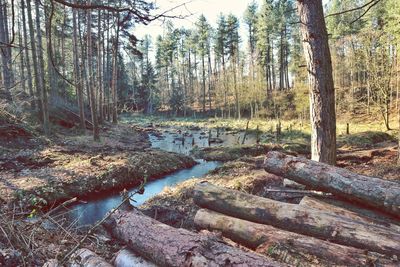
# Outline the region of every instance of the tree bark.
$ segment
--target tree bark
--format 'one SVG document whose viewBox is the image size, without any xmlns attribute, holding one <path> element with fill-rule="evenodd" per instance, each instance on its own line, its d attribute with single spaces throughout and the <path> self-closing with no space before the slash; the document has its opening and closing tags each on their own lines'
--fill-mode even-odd
<svg viewBox="0 0 400 267">
<path fill-rule="evenodd" d="M 24 50 L 26 62 L 27 75 L 28 87 L 29 94 L 32 99 L 30 103 L 32 110 L 36 110 L 35 98 L 33 90 L 33 86 L 32 75 L 30 59 L 29 53 L 28 42 L 28 38 L 26 25 L 25 4 L 25 0 L 21 0 L 21 4 L 22 22 L 23 35 L 24 43 Z"/>
<path fill-rule="evenodd" d="M 222 232 L 223 235 L 238 243 L 281 261 L 296 266 L 316 266 L 314 262 L 318 262 L 318 266 L 332 266 L 332 264 L 346 266 L 350 265 L 361 266 L 365 266 L 372 262 L 376 264 L 388 263 L 388 260 L 378 259 L 384 257 L 381 255 L 368 255 L 368 251 L 336 244 L 316 238 L 282 230 L 268 225 L 259 224 L 232 217 L 208 210 L 204 209 L 200 209 L 196 214 L 194 220 L 195 226 L 201 229 L 216 230 Z"/>
<path fill-rule="evenodd" d="M 112 73 L 112 85 L 111 83 L 112 90 L 112 94 L 111 92 L 112 98 L 112 122 L 117 125 L 117 89 L 118 69 L 118 56 L 119 38 L 119 34 L 120 28 L 119 23 L 120 21 L 119 14 L 117 14 L 116 33 L 116 34 L 113 47 L 113 52 Z"/>
<path fill-rule="evenodd" d="M 264 167 L 267 172 L 282 176 L 308 186 L 313 189 L 329 192 L 344 198 L 346 200 L 359 202 L 360 204 L 367 205 L 383 210 L 400 218 L 400 186 L 398 183 L 377 178 L 356 174 L 348 170 L 313 161 L 303 158 L 289 156 L 279 152 L 269 152 L 266 157 L 264 163 Z"/>
<path fill-rule="evenodd" d="M 37 78 L 39 81 L 39 87 L 38 87 L 40 98 L 42 117 L 43 130 L 45 135 L 49 135 L 50 133 L 49 113 L 48 110 L 48 101 L 46 88 L 45 83 L 45 71 L 43 51 L 42 38 L 42 34 L 40 24 L 40 13 L 39 8 L 40 2 L 39 0 L 35 0 L 36 25 L 37 43 L 37 47 L 38 65 L 39 69 Z"/>
<path fill-rule="evenodd" d="M 333 205 L 313 197 L 308 196 L 304 196 L 302 200 L 300 201 L 299 205 L 301 206 L 319 210 L 324 212 L 328 212 L 336 215 L 352 219 L 352 220 L 361 222 L 367 224 L 371 224 L 383 227 L 386 227 L 391 230 L 400 233 L 400 225 L 394 224 L 389 221 L 382 218 L 377 219 L 366 216 L 353 211 L 348 210 L 344 208 Z"/>
<path fill-rule="evenodd" d="M 73 49 L 74 71 L 74 79 L 79 110 L 80 126 L 83 131 L 86 129 L 85 121 L 86 121 L 85 117 L 84 108 L 84 102 L 83 89 L 81 77 L 81 73 L 79 59 L 78 41 L 77 22 L 76 10 L 72 8 L 72 12 L 73 18 L 72 17 L 73 29 Z"/>
<path fill-rule="evenodd" d="M 14 82 L 12 67 L 12 54 L 11 47 L 7 45 L 10 43 L 9 37 L 8 26 L 7 1 L 0 1 L 0 42 L 3 44 L 0 48 L 0 52 L 2 60 L 3 87 L 4 86 L 8 95 L 11 96 L 10 90 Z"/>
<path fill-rule="evenodd" d="M 100 125 L 102 122 L 103 124 L 103 105 L 102 107 L 103 99 L 103 90 L 104 92 L 102 69 L 103 64 L 102 61 L 102 42 L 101 35 L 102 37 L 101 30 L 101 10 L 98 10 L 98 31 L 97 35 L 98 40 L 97 45 L 97 81 L 99 94 L 98 99 L 98 112 L 99 116 L 98 116 Z"/>
<path fill-rule="evenodd" d="M 41 120 L 42 112 L 42 108 L 40 98 L 41 85 L 39 75 L 39 67 L 37 55 L 37 50 L 35 38 L 34 33 L 34 28 L 33 23 L 31 2 L 30 0 L 26 0 L 27 13 L 28 17 L 29 33 L 30 39 L 31 49 L 33 64 L 34 77 L 35 85 L 37 100 L 37 105 L 39 109 L 40 118 Z"/>
<path fill-rule="evenodd" d="M 303 48 L 306 60 L 309 80 L 311 115 L 311 143 L 312 159 L 318 161 L 334 165 L 336 162 L 336 123 L 334 82 L 333 84 L 331 58 L 328 41 L 328 37 L 324 17 L 322 4 L 322 0 L 306 0 L 302 1 L 298 0 L 297 5 L 298 12 L 300 19 L 300 25 L 303 41 Z"/>
<path fill-rule="evenodd" d="M 380 227 L 373 225 L 367 225 L 353 220 L 317 210 L 307 208 L 294 204 L 285 203 L 219 187 L 206 183 L 201 183 L 196 186 L 194 190 L 194 202 L 201 207 L 210 209 L 231 216 L 250 221 L 263 224 L 267 224 L 290 231 L 323 239 L 329 240 L 336 243 L 385 254 L 390 256 L 395 255 L 400 256 L 400 233 L 391 231 L 384 227 Z"/>
<path fill-rule="evenodd" d="M 93 137 L 95 141 L 99 141 L 100 139 L 97 113 L 95 93 L 93 73 L 93 67 L 92 63 L 93 57 L 92 49 L 93 45 L 92 40 L 91 34 L 92 36 L 91 29 L 91 20 L 92 16 L 91 14 L 91 10 L 87 11 L 87 60 L 88 78 L 87 76 L 89 86 L 91 114 L 93 127 Z"/>
<path fill-rule="evenodd" d="M 182 228 L 177 229 L 159 222 L 151 218 L 144 215 L 139 211 L 135 209 L 130 211 L 116 211 L 105 224 L 115 237 L 125 242 L 133 251 L 142 256 L 161 266 L 251 266 L 255 267 L 260 266 L 285 266 L 284 264 L 280 264 L 254 253 L 244 251 L 226 244 L 214 235 L 210 234 L 202 234 L 194 233 Z"/>
</svg>

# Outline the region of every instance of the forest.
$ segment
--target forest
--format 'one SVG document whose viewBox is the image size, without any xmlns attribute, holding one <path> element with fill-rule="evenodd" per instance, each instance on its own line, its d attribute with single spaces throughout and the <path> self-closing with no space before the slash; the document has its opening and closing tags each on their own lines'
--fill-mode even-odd
<svg viewBox="0 0 400 267">
<path fill-rule="evenodd" d="M 400 66 L 398 53 L 400 49 L 400 2 L 396 0 L 271 0 L 222 1 L 219 5 L 212 0 L 166 1 L 136 0 L 0 0 L 0 266 L 296 266 L 400 266 Z M 222 6 L 226 1 L 226 9 L 209 10 Z"/>
</svg>

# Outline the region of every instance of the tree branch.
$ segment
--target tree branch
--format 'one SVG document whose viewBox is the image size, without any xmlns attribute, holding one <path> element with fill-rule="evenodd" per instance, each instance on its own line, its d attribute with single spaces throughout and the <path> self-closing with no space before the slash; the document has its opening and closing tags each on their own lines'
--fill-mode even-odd
<svg viewBox="0 0 400 267">
<path fill-rule="evenodd" d="M 329 14 L 325 16 L 325 18 L 333 16 L 335 16 L 351 12 L 359 10 L 369 6 L 371 7 L 369 7 L 365 13 L 373 6 L 382 0 L 372 0 L 361 6 L 346 10 L 334 13 Z M 369 5 L 373 5 L 371 6 Z"/>
</svg>

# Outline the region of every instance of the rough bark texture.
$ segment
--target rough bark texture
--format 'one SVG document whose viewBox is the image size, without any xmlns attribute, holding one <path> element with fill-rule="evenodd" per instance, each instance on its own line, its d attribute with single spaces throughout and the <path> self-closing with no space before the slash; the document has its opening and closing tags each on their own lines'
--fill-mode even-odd
<svg viewBox="0 0 400 267">
<path fill-rule="evenodd" d="M 372 206 L 392 214 L 397 217 L 400 217 L 400 184 L 394 182 L 372 177 L 356 174 L 348 170 L 313 161 L 308 159 L 290 156 L 279 152 L 269 152 L 264 162 L 264 167 L 267 172 L 286 177 L 299 183 L 304 184 L 314 189 L 332 193 L 350 201 L 356 201 L 362 204 Z"/>
<path fill-rule="evenodd" d="M 71 262 L 70 267 L 82 267 L 80 266 L 89 267 L 112 267 L 112 265 L 107 262 L 102 258 L 92 251 L 85 248 L 83 248 L 78 250 L 70 257 L 72 258 L 70 262 Z"/>
<path fill-rule="evenodd" d="M 313 197 L 306 196 L 300 201 L 299 205 L 335 214 L 336 215 L 344 217 L 367 224 L 372 224 L 383 227 L 387 227 L 387 228 L 400 233 L 400 225 L 394 224 L 387 220 L 383 218 L 378 219 L 367 217 L 369 216 L 364 216 L 353 211 L 348 210 L 344 208 L 333 205 Z"/>
<path fill-rule="evenodd" d="M 285 203 L 219 187 L 206 183 L 197 184 L 194 190 L 194 200 L 197 205 L 231 216 L 246 220 L 263 224 L 268 224 L 283 229 L 331 241 L 339 244 L 346 245 L 381 253 L 389 255 L 395 255 L 400 256 L 400 233 L 393 232 L 386 228 L 373 225 L 367 225 L 353 220 L 317 210 L 304 207 L 294 204 Z"/>
<path fill-rule="evenodd" d="M 264 254 L 275 258 L 296 266 L 319 266 L 323 265 L 327 266 L 336 265 L 346 265 L 365 266 L 371 263 L 391 263 L 385 259 L 378 259 L 379 255 L 369 255 L 366 251 L 359 249 L 336 244 L 315 238 L 291 232 L 286 231 L 267 225 L 259 224 L 232 217 L 208 210 L 204 209 L 200 209 L 197 213 L 194 220 L 196 226 L 201 229 L 217 230 L 222 232 L 223 235 L 239 243 Z"/>
<path fill-rule="evenodd" d="M 117 238 L 125 242 L 133 251 L 142 256 L 161 266 L 248 266 L 282 266 L 282 265 L 255 253 L 247 252 L 227 245 L 222 240 L 211 234 L 197 234 L 184 229 L 177 229 L 159 222 L 151 218 L 144 215 L 136 209 L 131 211 L 118 211 L 110 216 L 110 220 L 106 222 L 106 226 L 112 233 Z"/>
<path fill-rule="evenodd" d="M 331 58 L 328 41 L 328 36 L 325 23 L 322 4 L 322 0 L 305 0 L 303 1 L 297 0 L 297 8 L 300 19 L 300 26 L 303 42 L 303 48 L 306 60 L 309 80 L 310 100 L 311 134 L 311 145 L 312 159 L 318 161 L 334 165 L 336 162 L 336 126 L 335 103 L 335 94 L 332 73 L 332 67 Z"/>
</svg>

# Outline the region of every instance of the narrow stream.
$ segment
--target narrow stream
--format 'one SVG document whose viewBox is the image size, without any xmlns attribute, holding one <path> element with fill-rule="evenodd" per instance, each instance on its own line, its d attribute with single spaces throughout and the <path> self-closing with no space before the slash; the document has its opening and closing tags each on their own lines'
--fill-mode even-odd
<svg viewBox="0 0 400 267">
<path fill-rule="evenodd" d="M 195 147 L 205 147 L 219 145 L 231 145 L 236 144 L 243 139 L 244 133 L 222 133 L 218 134 L 219 143 L 209 142 L 209 133 L 201 130 L 185 130 L 173 128 L 165 129 L 159 133 L 152 133 L 149 135 L 152 147 L 164 150 L 189 155 L 191 150 Z M 173 186 L 183 181 L 193 178 L 200 178 L 204 176 L 210 171 L 221 165 L 220 162 L 198 159 L 198 164 L 191 168 L 178 171 L 157 180 L 149 182 L 145 185 L 145 190 L 143 195 L 135 195 L 133 205 L 138 206 L 142 204 L 149 199 L 161 192 L 164 188 Z M 118 193 L 98 199 L 92 200 L 72 206 L 66 216 L 67 221 L 72 222 L 77 226 L 83 226 L 93 224 L 104 217 L 107 212 L 118 205 L 121 200 L 121 196 Z M 249 135 L 246 139 L 246 144 L 256 143 L 255 136 Z M 211 132 L 211 136 L 217 136 L 217 132 Z M 134 192 L 136 188 L 131 188 L 130 192 Z"/>
<path fill-rule="evenodd" d="M 164 188 L 172 186 L 191 178 L 198 178 L 203 176 L 220 165 L 220 163 L 211 161 L 209 162 L 202 160 L 197 160 L 200 163 L 191 168 L 178 171 L 157 180 L 149 182 L 145 185 L 145 189 L 144 194 L 140 195 L 138 194 L 133 197 L 136 202 L 130 202 L 135 206 L 139 206 L 152 197 L 161 192 Z M 68 221 L 75 221 L 77 226 L 82 226 L 92 224 L 103 218 L 108 211 L 120 204 L 121 198 L 119 194 L 114 194 L 98 200 L 91 200 L 86 203 L 84 203 L 73 206 L 68 214 Z M 131 188 L 130 192 L 135 191 L 135 188 Z"/>
</svg>

